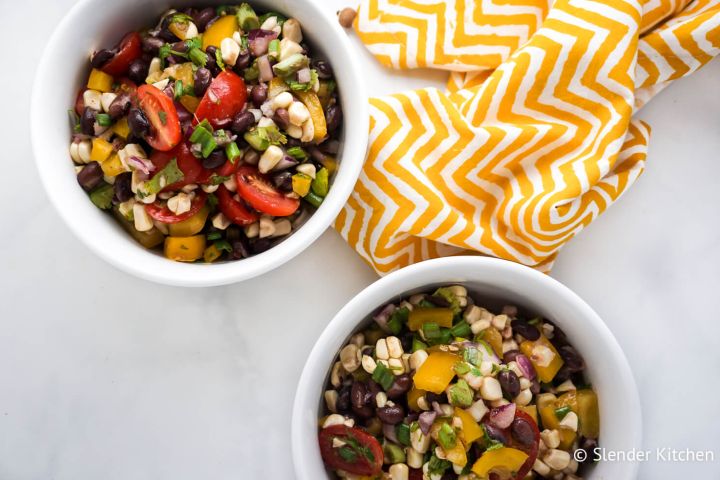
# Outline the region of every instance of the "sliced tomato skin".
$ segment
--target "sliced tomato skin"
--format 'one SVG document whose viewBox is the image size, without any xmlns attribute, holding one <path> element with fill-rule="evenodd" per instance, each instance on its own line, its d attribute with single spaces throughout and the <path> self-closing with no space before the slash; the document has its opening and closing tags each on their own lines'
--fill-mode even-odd
<svg viewBox="0 0 720 480">
<path fill-rule="evenodd" d="M 207 119 L 213 127 L 217 128 L 227 126 L 242 109 L 246 102 L 247 94 L 246 86 L 244 81 L 240 76 L 229 70 L 222 72 L 216 77 L 212 81 L 199 104 L 195 112 L 194 125 L 205 119 Z"/>
<path fill-rule="evenodd" d="M 152 85 L 145 84 L 138 88 L 137 93 L 140 108 L 142 109 L 151 125 L 151 134 L 147 135 L 145 139 L 155 150 L 166 151 L 170 150 L 180 143 L 182 139 L 182 134 L 178 114 L 173 102 L 170 98 L 157 88 Z M 162 116 L 164 111 L 164 119 Z"/>
<path fill-rule="evenodd" d="M 196 194 L 192 201 L 190 211 L 177 215 L 170 211 L 167 206 L 162 205 L 155 203 L 149 204 L 144 207 L 150 217 L 163 223 L 171 224 L 180 222 L 191 217 L 201 209 L 205 204 L 207 200 L 207 195 L 201 190 L 196 190 Z"/>
<path fill-rule="evenodd" d="M 216 169 L 217 175 L 225 177 L 226 176 L 231 176 L 237 171 L 240 166 L 241 162 L 239 158 L 233 164 L 229 159 L 220 167 Z"/>
<path fill-rule="evenodd" d="M 334 425 L 323 429 L 319 433 L 319 444 L 323 460 L 326 466 L 334 470 L 340 469 L 356 475 L 366 475 L 370 476 L 380 474 L 384 458 L 382 448 L 377 440 L 372 436 L 360 429 L 343 425 Z M 337 449 L 333 447 L 333 439 L 336 437 L 345 438 L 352 437 L 361 445 L 368 448 L 374 457 L 373 461 L 358 454 L 356 461 L 350 462 L 344 459 L 337 453 Z"/>
<path fill-rule="evenodd" d="M 300 203 L 299 199 L 289 198 L 284 195 L 272 186 L 269 179 L 258 171 L 255 167 L 249 166 L 241 166 L 236 173 L 236 178 L 239 195 L 251 205 L 255 209 L 264 213 L 275 216 L 287 216 L 293 214 L 299 207 Z"/>
<path fill-rule="evenodd" d="M 118 51 L 113 58 L 109 60 L 106 64 L 101 67 L 102 71 L 115 77 L 126 74 L 132 61 L 138 58 L 142 55 L 142 41 L 138 32 L 130 32 L 123 37 L 118 47 Z"/>
<path fill-rule="evenodd" d="M 259 214 L 249 211 L 244 205 L 233 198 L 232 194 L 224 185 L 220 185 L 216 193 L 218 200 L 218 206 L 221 212 L 232 222 L 242 226 L 251 224 L 255 222 L 259 219 Z"/>
<path fill-rule="evenodd" d="M 172 191 L 177 190 L 188 184 L 195 183 L 203 183 L 203 178 L 205 174 L 205 170 L 198 159 L 192 154 L 188 145 L 186 142 L 182 142 L 170 151 L 155 151 L 151 154 L 150 159 L 154 166 L 156 172 L 165 167 L 173 158 L 177 159 L 178 168 L 183 172 L 184 176 L 183 180 L 166 186 L 162 191 Z"/>
</svg>

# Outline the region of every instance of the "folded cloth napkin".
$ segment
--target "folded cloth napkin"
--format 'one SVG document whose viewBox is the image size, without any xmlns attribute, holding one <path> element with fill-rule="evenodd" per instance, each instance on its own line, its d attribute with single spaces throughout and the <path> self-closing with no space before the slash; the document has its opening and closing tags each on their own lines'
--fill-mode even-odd
<svg viewBox="0 0 720 480">
<path fill-rule="evenodd" d="M 650 130 L 647 124 L 632 118 L 634 112 L 672 80 L 691 74 L 720 52 L 720 0 L 454 0 L 363 0 L 354 26 L 359 36 L 380 62 L 395 69 L 427 67 L 452 71 L 446 92 L 433 87 L 372 99 L 368 158 L 354 191 L 334 226 L 378 273 L 383 274 L 421 260 L 470 251 L 515 261 L 548 271 L 561 247 L 608 207 L 637 179 L 644 169 Z"/>
</svg>

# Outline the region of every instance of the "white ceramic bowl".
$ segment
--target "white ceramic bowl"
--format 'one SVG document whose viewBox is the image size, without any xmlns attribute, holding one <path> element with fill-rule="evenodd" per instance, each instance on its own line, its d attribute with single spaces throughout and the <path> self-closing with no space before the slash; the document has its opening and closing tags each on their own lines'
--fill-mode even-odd
<svg viewBox="0 0 720 480">
<path fill-rule="evenodd" d="M 317 439 L 317 420 L 329 371 L 337 353 L 351 334 L 372 322 L 371 315 L 381 306 L 402 297 L 448 284 L 463 284 L 475 298 L 496 307 L 506 304 L 513 304 L 550 319 L 564 330 L 571 342 L 586 360 L 588 375 L 599 396 L 601 423 L 600 446 L 609 450 L 624 451 L 641 448 L 641 410 L 636 386 L 625 356 L 611 333 L 594 311 L 572 291 L 550 277 L 524 266 L 497 259 L 478 257 L 452 257 L 423 262 L 393 273 L 379 280 L 354 297 L 333 319 L 321 335 L 310 354 L 300 379 L 294 403 L 291 437 L 295 469 L 299 480 L 316 480 L 328 478 L 321 459 Z M 636 478 L 637 464 L 600 462 L 587 478 L 594 480 L 632 480 Z"/>
<path fill-rule="evenodd" d="M 67 112 L 74 103 L 76 94 L 89 73 L 89 56 L 91 52 L 115 44 L 125 32 L 154 25 L 161 14 L 169 8 L 228 3 L 221 0 L 80 0 L 59 24 L 48 42 L 37 71 L 31 102 L 31 129 L 34 154 L 41 178 L 50 200 L 70 228 L 90 249 L 115 266 L 137 276 L 162 283 L 183 286 L 212 286 L 245 280 L 268 271 L 286 262 L 309 246 L 330 225 L 348 198 L 357 179 L 366 153 L 368 124 L 367 98 L 359 69 L 346 33 L 334 18 L 334 13 L 313 0 L 254 0 L 250 3 L 262 11 L 274 10 L 295 17 L 301 22 L 305 38 L 329 60 L 335 72 L 344 114 L 344 139 L 338 159 L 340 163 L 329 194 L 317 212 L 296 232 L 283 242 L 266 252 L 244 260 L 215 264 L 185 264 L 168 260 L 156 253 L 146 250 L 125 233 L 112 217 L 97 209 L 77 183 L 68 150 L 71 134 Z"/>
</svg>

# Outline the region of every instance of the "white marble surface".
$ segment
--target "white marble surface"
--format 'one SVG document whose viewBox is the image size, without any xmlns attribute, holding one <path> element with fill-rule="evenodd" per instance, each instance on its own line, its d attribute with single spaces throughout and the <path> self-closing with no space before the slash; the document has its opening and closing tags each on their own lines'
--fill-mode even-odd
<svg viewBox="0 0 720 480">
<path fill-rule="evenodd" d="M 376 277 L 332 230 L 300 257 L 280 269 L 248 283 L 221 288 L 190 290 L 146 283 L 121 273 L 89 253 L 66 229 L 40 188 L 30 153 L 27 112 L 31 81 L 39 54 L 51 29 L 74 0 L 3 2 L 0 29 L 6 37 L 6 57 L 14 63 L 0 75 L 4 112 L 0 119 L 4 172 L 0 200 L 3 222 L 0 247 L 0 480 L 252 479 L 293 479 L 289 453 L 289 419 L 296 380 L 316 335 L 342 304 Z M 720 322 L 715 310 L 720 283 L 720 223 L 717 209 L 720 139 L 719 60 L 660 94 L 640 115 L 654 126 L 647 172 L 622 200 L 563 251 L 553 275 L 578 292 L 601 314 L 625 349 L 639 385 L 644 411 L 646 448 L 715 449 L 716 462 L 688 464 L 651 462 L 641 465 L 640 478 L 650 480 L 677 478 L 720 478 L 720 422 L 717 417 Z M 362 52 L 371 93 L 385 93 L 442 80 L 443 75 L 426 73 L 391 77 Z M 344 0 L 325 0 L 329 11 L 344 4 Z"/>
</svg>

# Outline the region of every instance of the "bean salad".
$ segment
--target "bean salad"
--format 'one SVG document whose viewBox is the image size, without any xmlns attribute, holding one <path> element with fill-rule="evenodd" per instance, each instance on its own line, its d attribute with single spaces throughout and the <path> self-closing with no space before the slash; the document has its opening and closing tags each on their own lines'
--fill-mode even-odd
<svg viewBox="0 0 720 480">
<path fill-rule="evenodd" d="M 79 183 L 95 206 L 110 213 L 136 241 L 148 249 L 162 248 L 168 259 L 186 262 L 241 259 L 268 250 L 302 225 L 328 194 L 336 163 L 342 126 L 342 112 L 331 65 L 314 54 L 304 39 L 299 21 L 276 12 L 256 12 L 249 4 L 167 11 L 152 29 L 127 33 L 114 48 L 98 50 L 91 57 L 89 75 L 70 112 L 73 130 L 70 152 Z"/>
<path fill-rule="evenodd" d="M 452 285 L 412 296 L 381 308 L 370 327 L 354 334 L 340 351 L 330 373 L 324 396 L 324 410 L 319 421 L 319 444 L 324 464 L 336 477 L 350 479 L 415 480 L 517 480 L 528 479 L 581 480 L 590 462 L 578 463 L 575 458 L 594 458 L 575 454 L 579 448 L 591 453 L 596 448 L 600 431 L 598 399 L 585 375 L 585 362 L 560 329 L 549 320 L 521 315 L 515 306 L 505 306 L 497 315 L 477 304 L 462 285 Z"/>
</svg>

